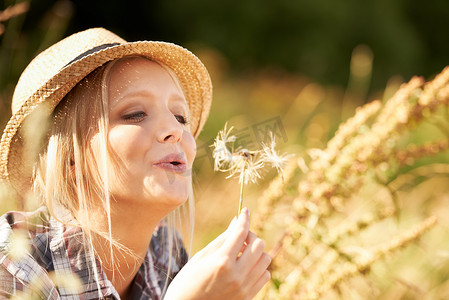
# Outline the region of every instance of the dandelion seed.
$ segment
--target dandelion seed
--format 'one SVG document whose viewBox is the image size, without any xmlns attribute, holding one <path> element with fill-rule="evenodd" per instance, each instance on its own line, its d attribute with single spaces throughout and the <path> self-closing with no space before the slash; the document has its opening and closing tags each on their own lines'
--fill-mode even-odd
<svg viewBox="0 0 449 300">
<path fill-rule="evenodd" d="M 284 182 L 283 170 L 286 165 L 288 160 L 292 155 L 287 155 L 285 154 L 279 155 L 275 148 L 276 144 L 275 140 L 275 136 L 271 133 L 271 141 L 269 146 L 263 144 L 262 159 L 264 162 L 271 163 L 272 167 L 274 167 L 282 178 L 282 182 Z"/>
<path fill-rule="evenodd" d="M 230 132 L 232 131 L 233 127 L 227 130 L 227 124 L 225 124 L 224 129 L 218 133 L 218 134 L 213 145 L 214 149 L 213 153 L 214 163 L 214 170 L 221 170 L 226 168 L 231 165 L 233 160 L 233 156 L 231 152 L 227 147 L 227 143 L 232 143 L 236 140 L 236 136 L 230 136 Z"/>
</svg>

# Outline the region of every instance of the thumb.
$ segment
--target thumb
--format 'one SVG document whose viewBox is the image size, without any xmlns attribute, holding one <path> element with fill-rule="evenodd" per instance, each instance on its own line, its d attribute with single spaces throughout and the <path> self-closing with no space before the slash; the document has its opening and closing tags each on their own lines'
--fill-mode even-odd
<svg viewBox="0 0 449 300">
<path fill-rule="evenodd" d="M 250 224 L 249 211 L 245 206 L 242 211 L 237 220 L 227 231 L 229 231 L 229 234 L 226 239 L 223 250 L 229 253 L 230 257 L 235 257 L 236 259 L 243 245 L 248 236 Z"/>
<path fill-rule="evenodd" d="M 202 249 L 197 254 L 201 255 L 201 253 L 204 254 L 209 252 L 210 251 L 214 251 L 221 247 L 224 243 L 226 239 L 231 233 L 237 225 L 237 217 L 234 217 L 231 221 L 227 229 Z"/>
</svg>

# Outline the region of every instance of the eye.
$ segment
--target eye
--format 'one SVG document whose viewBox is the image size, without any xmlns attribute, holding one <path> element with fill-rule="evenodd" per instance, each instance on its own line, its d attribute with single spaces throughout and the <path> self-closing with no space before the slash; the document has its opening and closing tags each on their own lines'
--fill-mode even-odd
<svg viewBox="0 0 449 300">
<path fill-rule="evenodd" d="M 138 122 L 141 121 L 147 116 L 145 112 L 141 111 L 138 111 L 134 112 L 128 113 L 122 116 L 122 119 L 126 121 L 134 122 Z"/>
<path fill-rule="evenodd" d="M 189 122 L 186 117 L 185 117 L 181 115 L 175 115 L 175 117 L 180 124 L 184 125 L 188 125 L 189 123 Z"/>
</svg>

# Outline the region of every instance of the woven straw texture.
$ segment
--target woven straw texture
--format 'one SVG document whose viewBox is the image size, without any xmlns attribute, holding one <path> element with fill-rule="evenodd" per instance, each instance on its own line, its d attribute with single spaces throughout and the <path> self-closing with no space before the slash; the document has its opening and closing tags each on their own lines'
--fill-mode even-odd
<svg viewBox="0 0 449 300">
<path fill-rule="evenodd" d="M 29 188 L 34 157 L 28 156 L 25 152 L 27 142 L 23 131 L 23 123 L 38 109 L 48 116 L 65 95 L 83 78 L 100 66 L 109 61 L 131 55 L 141 55 L 164 64 L 174 71 L 180 83 L 188 103 L 191 115 L 190 125 L 194 138 L 198 136 L 207 118 L 210 108 L 212 97 L 212 86 L 209 74 L 199 59 L 189 51 L 172 43 L 146 41 L 136 42 L 127 42 L 104 28 L 94 28 L 69 36 L 38 55 L 29 65 L 22 74 L 16 87 L 12 101 L 12 116 L 3 133 L 0 144 L 0 178 L 9 181 L 19 193 L 25 189 Z"/>
</svg>

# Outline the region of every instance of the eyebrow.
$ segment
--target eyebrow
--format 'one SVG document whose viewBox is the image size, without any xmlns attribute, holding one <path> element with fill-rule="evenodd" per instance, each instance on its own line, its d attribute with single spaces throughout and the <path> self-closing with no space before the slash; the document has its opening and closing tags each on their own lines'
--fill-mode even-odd
<svg viewBox="0 0 449 300">
<path fill-rule="evenodd" d="M 127 93 L 126 92 L 120 95 L 114 99 L 113 100 L 114 103 L 110 106 L 110 109 L 112 109 L 116 106 L 121 103 L 124 103 L 120 100 L 126 100 L 127 98 L 140 97 L 147 97 L 152 99 L 156 98 L 154 94 L 146 90 L 137 90 L 139 91 L 135 91 Z M 174 94 L 170 95 L 170 101 L 180 102 L 181 103 L 186 105 L 187 109 L 189 109 L 188 103 L 183 94 L 182 95 L 178 94 Z"/>
</svg>

